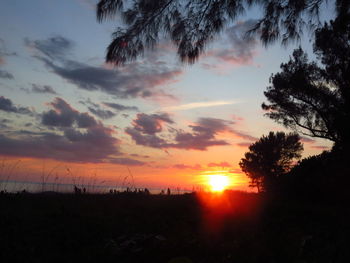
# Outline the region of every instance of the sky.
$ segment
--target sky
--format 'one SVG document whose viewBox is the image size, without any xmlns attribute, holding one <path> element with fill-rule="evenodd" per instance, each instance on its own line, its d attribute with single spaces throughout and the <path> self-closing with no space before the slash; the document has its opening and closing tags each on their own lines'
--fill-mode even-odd
<svg viewBox="0 0 350 263">
<path fill-rule="evenodd" d="M 210 174 L 224 174 L 230 177 L 230 189 L 249 190 L 249 181 L 239 168 L 239 162 L 251 144 L 270 131 L 289 131 L 265 116 L 261 106 L 265 99 L 263 93 L 268 85 L 271 74 L 279 72 L 281 62 L 287 62 L 294 48 L 300 45 L 312 56 L 312 45 L 307 37 L 299 43 L 283 46 L 277 44 L 264 48 L 256 37 L 243 38 L 243 33 L 253 24 L 259 12 L 253 10 L 223 31 L 194 65 L 182 65 L 176 55 L 176 49 L 166 40 L 161 41 L 155 50 L 146 52 L 143 57 L 122 67 L 115 67 L 103 61 L 113 30 L 118 26 L 118 20 L 96 23 L 95 0 L 34 0 L 30 1 L 4 0 L 0 3 L 0 153 L 1 162 L 0 180 L 76 182 L 93 181 L 98 184 L 113 185 L 132 184 L 138 187 L 165 188 L 185 188 L 202 187 Z M 303 157 L 320 153 L 331 146 L 330 141 L 303 137 L 304 149 Z"/>
</svg>

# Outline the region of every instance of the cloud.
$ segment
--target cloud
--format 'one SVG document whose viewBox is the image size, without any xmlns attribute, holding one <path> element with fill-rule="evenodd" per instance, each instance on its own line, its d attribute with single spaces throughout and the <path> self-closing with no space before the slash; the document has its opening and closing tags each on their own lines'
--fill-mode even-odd
<svg viewBox="0 0 350 263">
<path fill-rule="evenodd" d="M 89 99 L 85 100 L 87 101 L 80 101 L 80 103 L 86 106 L 91 113 L 98 117 L 102 119 L 109 119 L 117 115 L 117 114 L 109 110 L 104 109 L 98 104 L 93 102 Z"/>
<path fill-rule="evenodd" d="M 141 113 L 133 123 L 133 127 L 129 127 L 125 129 L 125 132 L 130 135 L 136 144 L 146 146 L 157 148 L 172 148 L 192 150 L 207 150 L 207 148 L 212 146 L 229 145 L 229 143 L 223 140 L 216 139 L 216 134 L 226 131 L 230 131 L 229 126 L 234 122 L 213 118 L 200 118 L 198 122 L 193 125 L 188 125 L 191 130 L 189 133 L 182 130 L 172 129 L 173 137 L 166 140 L 156 135 L 162 131 L 162 122 L 158 122 L 157 118 L 149 120 L 150 114 L 145 119 Z"/>
<path fill-rule="evenodd" d="M 108 119 L 118 115 L 116 114 L 122 111 L 138 111 L 139 109 L 135 106 L 126 106 L 121 104 L 104 102 L 103 101 L 102 105 L 95 103 L 89 99 L 85 101 L 81 101 L 79 102 L 87 106 L 88 110 L 93 114 L 97 116 L 102 119 Z M 102 106 L 108 107 L 114 110 L 114 111 L 109 110 L 102 107 Z"/>
<path fill-rule="evenodd" d="M 80 128 L 86 128 L 98 125 L 96 121 L 93 117 L 86 113 L 81 113 L 71 107 L 67 102 L 57 96 L 49 105 L 54 108 L 42 114 L 42 124 L 49 126 L 60 127 L 72 127 L 74 123 Z"/>
<path fill-rule="evenodd" d="M 232 167 L 232 165 L 231 165 L 227 162 L 223 162 L 219 163 L 210 163 L 206 166 L 211 167 Z"/>
<path fill-rule="evenodd" d="M 103 104 L 114 109 L 118 111 L 139 111 L 138 107 L 134 106 L 127 106 L 115 103 L 111 103 L 105 102 Z"/>
<path fill-rule="evenodd" d="M 155 88 L 174 82 L 182 72 L 179 68 L 171 68 L 166 65 L 156 63 L 156 61 L 140 62 L 131 63 L 123 68 L 119 68 L 111 69 L 106 67 L 89 65 L 75 60 L 69 59 L 68 55 L 73 45 L 71 41 L 61 36 L 42 40 L 37 40 L 33 41 L 26 39 L 25 41 L 26 45 L 40 52 L 40 55 L 33 56 L 42 61 L 52 72 L 81 89 L 92 91 L 99 91 L 122 98 L 127 98 L 140 97 L 144 98 L 162 96 L 171 96 Z"/>
<path fill-rule="evenodd" d="M 90 10 L 91 10 L 95 11 L 96 9 L 96 2 L 93 0 L 78 0 L 78 2 L 82 4 L 82 5 Z"/>
<path fill-rule="evenodd" d="M 56 95 L 58 94 L 51 86 L 47 85 L 43 85 L 35 84 L 33 83 L 30 89 L 28 88 L 20 88 L 24 91 L 28 93 L 46 94 L 51 94 Z"/>
<path fill-rule="evenodd" d="M 250 142 L 240 142 L 242 143 L 237 143 L 237 146 L 245 148 L 249 147 L 252 143 Z"/>
<path fill-rule="evenodd" d="M 51 86 L 47 85 L 43 85 L 43 86 L 36 84 L 32 84 L 31 92 L 32 91 L 34 93 L 42 93 L 53 94 L 57 94 L 56 92 Z"/>
<path fill-rule="evenodd" d="M 212 118 L 204 117 L 202 119 L 201 117 L 197 123 L 197 124 L 188 126 L 190 127 L 195 131 L 200 132 L 204 132 L 208 133 L 215 134 L 219 132 L 230 130 L 230 125 L 234 124 L 234 122 L 232 121 L 225 120 L 216 118 Z"/>
<path fill-rule="evenodd" d="M 8 119 L 3 119 L 1 120 L 0 121 L 0 129 L 7 129 L 11 127 L 7 125 L 10 123 L 12 123 L 12 121 Z"/>
<path fill-rule="evenodd" d="M 167 142 L 163 139 L 155 135 L 152 135 L 144 134 L 134 128 L 130 127 L 127 127 L 125 130 L 126 133 L 134 140 L 137 145 L 141 145 L 156 148 L 165 148 L 167 144 Z"/>
<path fill-rule="evenodd" d="M 219 133 L 226 132 L 230 133 L 238 137 L 251 140 L 256 140 L 256 138 L 247 134 L 233 129 L 232 126 L 235 122 L 214 118 L 200 118 L 197 124 L 188 126 L 192 129 L 192 132 L 182 132 L 184 131 L 177 132 L 175 139 L 176 143 L 171 147 L 187 149 L 206 150 L 209 146 L 229 145 L 229 143 L 223 140 L 216 139 L 216 137 Z"/>
<path fill-rule="evenodd" d="M 102 119 L 109 119 L 115 116 L 116 116 L 116 114 L 109 110 L 107 110 L 101 109 L 99 106 L 94 108 L 92 107 L 88 107 L 88 110 L 93 114 L 98 117 Z"/>
<path fill-rule="evenodd" d="M 169 145 L 170 147 L 175 148 L 183 149 L 206 150 L 211 146 L 229 145 L 229 143 L 223 140 L 217 140 L 215 137 L 218 133 L 230 130 L 229 125 L 233 124 L 233 122 L 220 119 L 212 118 L 200 118 L 198 122 L 194 125 L 189 125 L 193 132 L 188 132 L 180 131 L 176 133 L 175 139 L 175 143 Z"/>
<path fill-rule="evenodd" d="M 257 20 L 250 19 L 248 20 L 239 22 L 234 25 L 230 27 L 225 31 L 224 40 L 225 46 L 214 50 L 208 51 L 205 55 L 206 58 L 211 58 L 219 61 L 229 65 L 242 65 L 251 64 L 256 53 L 256 47 L 259 42 L 256 36 L 246 34 L 249 30 L 253 28 L 257 21 Z M 216 62 L 215 64 L 211 63 L 206 63 L 202 63 L 202 67 L 206 69 L 216 69 L 224 67 Z M 228 47 L 227 42 L 229 45 Z"/>
<path fill-rule="evenodd" d="M 212 101 L 210 102 L 199 102 L 184 104 L 176 106 L 165 107 L 160 110 L 165 111 L 174 111 L 189 110 L 199 108 L 212 107 L 216 106 L 229 105 L 237 103 L 237 101 Z"/>
<path fill-rule="evenodd" d="M 137 160 L 129 158 L 113 158 L 109 160 L 110 163 L 123 165 L 132 166 L 140 166 L 145 165 L 145 162 L 144 162 Z"/>
<path fill-rule="evenodd" d="M 176 164 L 172 166 L 173 168 L 180 169 L 185 169 L 200 170 L 202 169 L 202 166 L 200 164 L 190 165 L 180 164 Z"/>
<path fill-rule="evenodd" d="M 44 55 L 53 60 L 64 60 L 67 55 L 72 49 L 74 45 L 74 43 L 70 40 L 61 36 L 55 36 L 44 40 L 36 40 L 32 41 L 27 38 L 24 39 L 25 45 L 36 50 L 40 52 Z"/>
<path fill-rule="evenodd" d="M 5 57 L 12 56 L 17 56 L 16 52 L 8 52 L 5 45 L 5 41 L 1 38 L 0 39 L 0 66 L 5 64 L 6 62 Z"/>
<path fill-rule="evenodd" d="M 317 141 L 313 139 L 308 137 L 302 136 L 299 137 L 302 139 L 300 139 L 302 143 L 309 144 L 311 148 L 315 149 L 324 150 L 328 150 L 331 148 L 328 146 L 318 145 L 314 145 L 316 142 Z"/>
<path fill-rule="evenodd" d="M 242 174 L 242 170 L 239 168 L 236 168 L 232 169 L 228 172 L 231 173 L 238 174 Z"/>
<path fill-rule="evenodd" d="M 12 123 L 13 121 L 14 120 L 6 119 L 2 119 L 1 122 L 4 123 Z"/>
<path fill-rule="evenodd" d="M 230 27 L 226 30 L 226 34 L 231 44 L 233 49 L 230 56 L 226 57 L 223 53 L 221 57 L 224 60 L 228 58 L 229 60 L 233 59 L 234 60 L 246 62 L 251 61 L 254 55 L 254 51 L 258 43 L 258 41 L 255 37 L 251 35 L 247 35 L 246 33 L 253 28 L 256 24 L 257 20 L 253 19 L 248 20 L 236 23 L 234 26 Z"/>
<path fill-rule="evenodd" d="M 0 78 L 7 79 L 14 79 L 14 76 L 10 73 L 4 70 L 0 70 Z"/>
<path fill-rule="evenodd" d="M 315 140 L 304 136 L 300 136 L 300 141 L 304 143 L 308 143 L 312 144 L 316 142 Z"/>
<path fill-rule="evenodd" d="M 250 135 L 244 132 L 236 130 L 237 129 L 231 129 L 231 133 L 240 138 L 251 141 L 252 142 L 259 140 L 257 139 L 259 138 Z"/>
<path fill-rule="evenodd" d="M 331 148 L 327 146 L 320 146 L 314 145 L 316 146 L 311 146 L 311 148 L 323 150 L 328 150 Z"/>
<path fill-rule="evenodd" d="M 174 123 L 171 119 L 169 115 L 167 113 L 151 114 L 150 115 L 142 113 L 138 113 L 136 118 L 133 122 L 133 125 L 136 130 L 143 133 L 151 135 L 162 131 L 162 129 L 163 123 L 167 123 L 171 124 Z"/>
<path fill-rule="evenodd" d="M 16 130 L 0 136 L 0 155 L 4 155 L 22 157 L 47 158 L 60 161 L 75 162 L 90 162 L 94 163 L 109 162 L 114 160 L 115 156 L 122 154 L 119 149 L 120 141 L 112 135 L 116 132 L 109 127 L 105 127 L 100 121 L 96 121 L 93 117 L 86 113 L 82 113 L 76 110 L 64 100 L 57 97 L 49 105 L 52 109 L 41 114 L 41 120 L 42 124 L 59 128 L 54 130 L 58 133 L 48 132 L 39 127 L 40 131 L 26 130 Z M 19 111 L 6 99 L 0 99 L 0 101 L 6 102 L 1 104 L 6 111 Z M 28 122 L 25 126 L 31 128 Z"/>
<path fill-rule="evenodd" d="M 4 123 L 0 122 L 0 129 L 6 129 L 11 128 L 9 126 Z"/>
<path fill-rule="evenodd" d="M 134 154 L 130 154 L 130 156 L 142 158 L 150 158 L 150 156 L 148 155 L 144 155 Z"/>
<path fill-rule="evenodd" d="M 111 155 L 116 155 L 120 154 L 119 150 L 117 146 L 118 140 L 112 136 L 112 130 L 101 125 L 98 125 L 93 127 L 89 127 L 85 133 L 71 128 L 66 129 L 63 135 L 48 133 L 18 132 L 18 136 L 14 138 L 2 135 L 0 135 L 0 155 L 22 157 L 45 158 L 54 159 L 59 161 L 74 162 L 80 162 L 84 163 L 89 162 L 94 163 L 107 162 Z"/>
<path fill-rule="evenodd" d="M 78 88 L 91 91 L 101 91 L 122 98 L 127 98 L 140 97 L 144 98 L 159 95 L 154 89 L 154 87 L 167 84 L 181 73 L 179 70 L 173 70 L 161 69 L 151 72 L 147 70 L 144 72 L 139 71 L 125 72 L 92 66 L 73 61 L 66 62 L 63 67 L 58 66 L 50 62 L 46 61 L 46 65 L 53 70 L 53 72 L 65 79 L 69 82 L 76 85 Z"/>
<path fill-rule="evenodd" d="M 0 96 L 0 110 L 7 112 L 9 112 L 21 114 L 26 114 L 31 115 L 32 113 L 32 112 L 29 108 L 25 107 L 19 107 L 15 106 L 11 100 L 10 99 L 3 97 L 5 96 Z"/>
</svg>

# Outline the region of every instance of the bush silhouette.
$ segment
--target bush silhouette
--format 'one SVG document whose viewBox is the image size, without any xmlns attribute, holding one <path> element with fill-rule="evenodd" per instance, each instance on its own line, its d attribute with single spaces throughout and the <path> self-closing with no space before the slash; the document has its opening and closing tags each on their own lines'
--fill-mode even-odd
<svg viewBox="0 0 350 263">
<path fill-rule="evenodd" d="M 300 137 L 294 133 L 286 134 L 283 132 L 270 132 L 267 136 L 263 136 L 256 142 L 249 146 L 249 152 L 245 153 L 245 157 L 241 159 L 239 165 L 251 180 L 251 187 L 257 187 L 258 192 L 265 191 L 274 191 L 279 177 L 289 171 L 292 166 L 292 161 L 301 157 L 301 152 L 303 151 L 303 147 L 300 141 Z"/>
</svg>

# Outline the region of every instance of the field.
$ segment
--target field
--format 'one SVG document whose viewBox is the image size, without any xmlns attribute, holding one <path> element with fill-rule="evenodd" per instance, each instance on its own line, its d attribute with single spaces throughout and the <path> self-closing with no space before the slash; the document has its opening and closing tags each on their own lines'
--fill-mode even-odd
<svg viewBox="0 0 350 263">
<path fill-rule="evenodd" d="M 208 194 L 160 195 L 148 195 L 127 193 L 114 195 L 77 195 L 50 193 L 44 194 L 0 194 L 0 224 L 1 230 L 0 241 L 2 262 L 163 262 L 167 263 L 196 262 L 349 262 L 349 213 L 346 204 L 319 204 L 313 203 L 269 200 L 259 195 L 237 192 L 227 192 L 221 195 Z"/>
</svg>

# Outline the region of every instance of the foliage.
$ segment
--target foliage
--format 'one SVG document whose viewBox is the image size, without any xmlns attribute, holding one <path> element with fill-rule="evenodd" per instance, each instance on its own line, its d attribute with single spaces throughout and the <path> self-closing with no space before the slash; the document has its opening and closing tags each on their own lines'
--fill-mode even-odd
<svg viewBox="0 0 350 263">
<path fill-rule="evenodd" d="M 299 39 L 306 26 L 314 30 L 319 24 L 319 13 L 321 6 L 326 4 L 327 0 L 197 0 L 185 1 L 177 0 L 100 0 L 97 6 L 97 18 L 99 22 L 113 18 L 119 13 L 125 24 L 125 28 L 119 27 L 113 34 L 113 39 L 107 50 L 106 60 L 117 65 L 134 60 L 143 53 L 145 48 L 154 48 L 161 38 L 169 38 L 178 48 L 177 52 L 182 62 L 194 63 L 209 42 L 231 23 L 235 21 L 249 9 L 254 6 L 261 8 L 263 14 L 262 18 L 258 19 L 255 26 L 251 29 L 250 33 L 259 33 L 261 40 L 265 45 L 281 39 L 282 43 Z M 337 17 L 341 17 L 349 12 L 350 4 L 348 0 L 332 0 L 335 4 Z"/>
<path fill-rule="evenodd" d="M 272 191 L 278 177 L 289 171 L 292 166 L 293 159 L 297 159 L 301 157 L 301 152 L 303 151 L 303 147 L 300 141 L 300 137 L 294 133 L 286 134 L 283 132 L 270 132 L 267 136 L 263 136 L 256 142 L 249 146 L 249 152 L 245 152 L 245 157 L 241 159 L 239 164 L 243 172 L 245 172 L 251 180 L 251 187 L 257 187 L 259 192 L 262 191 Z"/>
<path fill-rule="evenodd" d="M 281 65 L 282 71 L 273 75 L 270 79 L 271 84 L 264 93 L 270 104 L 263 103 L 262 108 L 269 111 L 266 115 L 271 118 L 287 127 L 301 132 L 306 135 L 332 140 L 339 146 L 350 145 L 350 128 L 347 124 L 350 120 L 350 66 L 349 62 L 350 52 L 350 24 L 339 19 L 329 24 L 325 23 L 324 27 L 316 31 L 316 37 L 314 47 L 314 51 L 317 55 L 320 63 L 313 62 L 309 62 L 307 57 L 301 48 L 294 51 L 293 56 L 289 62 Z M 318 64 L 323 64 L 323 68 Z"/>
<path fill-rule="evenodd" d="M 325 151 L 318 155 L 310 156 L 303 159 L 296 165 L 285 175 L 281 179 L 280 183 L 284 193 L 289 197 L 290 197 L 302 200 L 327 202 L 332 200 L 341 201 L 349 200 L 349 194 L 348 187 L 350 180 L 349 176 L 350 171 L 347 158 L 345 155 L 338 151 L 333 149 L 332 151 Z"/>
</svg>

